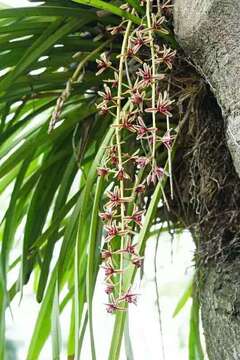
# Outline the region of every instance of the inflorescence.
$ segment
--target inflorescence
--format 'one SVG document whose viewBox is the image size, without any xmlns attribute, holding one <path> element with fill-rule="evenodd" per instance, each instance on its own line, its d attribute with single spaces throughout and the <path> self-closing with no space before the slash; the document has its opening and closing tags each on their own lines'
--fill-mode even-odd
<svg viewBox="0 0 240 360">
<path fill-rule="evenodd" d="M 102 100 L 96 105 L 101 115 L 109 114 L 114 118 L 112 126 L 114 133 L 110 144 L 106 149 L 106 153 L 97 171 L 99 176 L 112 178 L 111 187 L 106 190 L 107 201 L 99 215 L 104 224 L 105 234 L 105 243 L 101 254 L 103 263 L 102 267 L 105 274 L 105 292 L 109 297 L 109 301 L 106 306 L 109 313 L 126 310 L 127 303 L 137 304 L 137 295 L 125 286 L 124 279 L 125 272 L 131 264 L 137 268 L 141 268 L 143 260 L 138 248 L 137 235 L 141 229 L 144 216 L 144 195 L 148 187 L 154 186 L 166 176 L 170 178 L 170 186 L 172 195 L 171 164 L 171 156 L 172 146 L 175 134 L 170 127 L 169 119 L 172 115 L 174 101 L 169 94 L 169 80 L 176 52 L 164 43 L 164 35 L 168 34 L 164 13 L 171 8 L 169 0 L 162 5 L 153 3 L 148 0 L 142 0 L 141 5 L 146 14 L 142 18 L 142 24 L 138 27 L 131 22 L 123 20 L 120 25 L 108 29 L 113 36 L 123 36 L 121 54 L 113 59 L 107 53 L 103 53 L 97 61 L 97 75 L 112 71 L 112 78 L 104 81 L 103 90 L 98 92 Z M 159 148 L 167 154 L 167 168 L 159 163 L 156 155 Z M 129 153 L 125 147 L 125 140 L 130 136 L 134 137 L 132 142 L 136 147 Z M 124 5 L 125 10 L 135 13 L 128 5 Z M 163 121 L 166 123 L 164 133 L 160 125 Z M 162 186 L 163 198 L 167 206 L 167 200 Z"/>
</svg>

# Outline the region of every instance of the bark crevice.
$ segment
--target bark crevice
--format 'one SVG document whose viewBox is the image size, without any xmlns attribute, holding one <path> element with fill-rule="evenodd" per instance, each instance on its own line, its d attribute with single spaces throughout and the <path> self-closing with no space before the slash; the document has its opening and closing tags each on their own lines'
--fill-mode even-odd
<svg viewBox="0 0 240 360">
<path fill-rule="evenodd" d="M 192 205 L 190 211 L 195 211 L 195 229 L 198 233 L 199 241 L 196 256 L 197 264 L 205 280 L 200 285 L 200 294 L 202 309 L 202 317 L 209 360 L 240 360 L 240 237 L 240 217 L 239 213 L 240 205 L 239 191 L 240 187 L 239 177 L 240 173 L 240 69 L 239 61 L 240 55 L 240 2 L 235 0 L 175 0 L 174 15 L 175 31 L 177 39 L 187 55 L 193 62 L 198 71 L 209 84 L 221 110 L 214 103 L 210 104 L 210 95 L 205 96 L 199 107 L 199 115 L 195 125 L 199 137 L 195 131 L 195 147 L 191 154 L 192 158 L 184 163 L 183 173 L 187 173 L 189 178 L 188 187 L 189 193 L 193 199 L 186 198 L 186 207 L 189 200 Z"/>
<path fill-rule="evenodd" d="M 225 137 L 225 126 L 221 111 L 214 97 L 207 87 L 203 88 L 196 99 L 193 112 L 195 116 L 190 118 L 190 123 L 186 127 L 182 137 L 182 153 L 179 154 L 177 167 L 180 171 L 176 175 L 179 187 L 183 195 L 181 202 L 188 210 L 185 221 L 192 221 L 187 225 L 195 235 L 197 247 L 195 257 L 198 274 L 197 290 L 200 296 L 202 312 L 202 317 L 209 360 L 231 360 L 240 359 L 240 261 L 240 180 L 235 170 Z"/>
</svg>

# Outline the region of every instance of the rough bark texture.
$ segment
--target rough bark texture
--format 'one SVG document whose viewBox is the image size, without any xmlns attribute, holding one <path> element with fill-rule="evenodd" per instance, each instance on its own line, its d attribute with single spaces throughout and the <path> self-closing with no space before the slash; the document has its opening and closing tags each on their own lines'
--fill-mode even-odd
<svg viewBox="0 0 240 360">
<path fill-rule="evenodd" d="M 185 51 L 194 62 L 196 67 L 209 83 L 221 109 L 225 123 L 227 145 L 231 153 L 236 172 L 240 175 L 240 31 L 240 0 L 175 0 L 174 16 L 176 36 Z M 200 220 L 202 233 L 209 244 L 210 251 L 220 249 L 223 253 L 222 261 L 213 257 L 207 262 L 204 269 L 205 273 L 205 282 L 201 292 L 202 316 L 209 360 L 235 360 L 240 359 L 240 284 L 239 227 L 239 199 L 234 203 L 234 196 L 231 197 L 231 191 L 222 192 L 222 199 L 215 197 L 214 202 L 218 199 L 221 209 L 217 221 L 220 226 L 212 225 L 212 221 L 208 215 L 212 209 L 206 209 L 205 219 Z M 226 214 L 232 212 L 237 220 L 233 228 L 228 226 L 230 219 Z M 236 195 L 239 190 L 239 180 L 237 176 L 233 188 Z M 225 196 L 229 196 L 229 201 L 233 205 L 227 203 Z M 211 244 L 210 233 L 212 238 L 213 246 Z M 202 162 L 208 161 L 202 157 Z M 209 139 L 212 135 L 210 130 Z M 225 182 L 224 187 L 229 185 Z M 219 233 L 221 229 L 225 231 Z"/>
<path fill-rule="evenodd" d="M 240 158 L 239 154 L 240 146 L 240 64 L 240 1 L 236 0 L 175 0 L 175 31 L 181 45 L 194 61 L 198 69 L 202 72 L 209 83 L 216 97 L 225 117 L 227 128 L 227 138 L 237 172 L 240 174 Z"/>
<path fill-rule="evenodd" d="M 225 264 L 224 269 L 219 266 L 219 271 L 214 267 L 208 269 L 207 282 L 204 289 L 204 296 L 202 316 L 205 332 L 209 358 L 211 360 L 240 360 L 240 275 L 240 266 L 239 261 L 228 264 Z"/>
</svg>

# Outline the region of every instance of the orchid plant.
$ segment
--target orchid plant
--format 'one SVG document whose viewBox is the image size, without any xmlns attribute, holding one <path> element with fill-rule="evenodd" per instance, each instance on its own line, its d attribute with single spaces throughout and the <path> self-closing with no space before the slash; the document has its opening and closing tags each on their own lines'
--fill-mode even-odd
<svg viewBox="0 0 240 360">
<path fill-rule="evenodd" d="M 142 274 L 145 247 L 148 238 L 168 229 L 165 225 L 167 210 L 174 208 L 172 199 L 178 191 L 172 169 L 177 137 L 181 138 L 181 127 L 191 110 L 191 105 L 199 86 L 180 66 L 185 61 L 180 49 L 176 58 L 177 45 L 172 32 L 172 0 L 127 0 L 127 4 L 117 1 L 91 0 L 42 0 L 36 7 L 0 9 L 1 32 L 0 95 L 1 132 L 0 155 L 0 194 L 4 196 L 0 229 L 0 359 L 5 358 L 5 313 L 18 295 L 23 299 L 25 287 L 34 276 L 34 290 L 37 302 L 41 303 L 26 359 L 38 359 L 47 339 L 52 337 L 52 358 L 61 359 L 62 351 L 60 318 L 65 306 L 71 307 L 67 351 L 69 359 L 80 359 L 85 331 L 88 325 L 93 360 L 97 358 L 94 341 L 93 296 L 99 272 L 103 277 L 107 312 L 114 314 L 114 326 L 108 360 L 119 360 L 128 305 L 137 304 L 139 293 L 136 289 L 135 273 Z M 185 225 L 171 217 L 170 228 L 183 230 Z M 196 334 L 196 315 L 189 330 Z"/>
</svg>

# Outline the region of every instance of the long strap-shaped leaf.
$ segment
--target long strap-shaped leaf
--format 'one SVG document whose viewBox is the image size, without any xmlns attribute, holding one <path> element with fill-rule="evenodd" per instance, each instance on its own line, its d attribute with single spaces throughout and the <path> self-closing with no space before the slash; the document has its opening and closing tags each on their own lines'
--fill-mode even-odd
<svg viewBox="0 0 240 360">
<path fill-rule="evenodd" d="M 71 259 L 71 253 L 72 253 L 71 249 L 70 242 L 73 238 L 74 228 L 75 230 L 77 220 L 82 204 L 82 196 L 80 196 L 73 213 L 63 241 L 63 245 L 60 256 L 60 262 L 57 269 L 64 270 L 60 272 L 61 284 L 63 284 L 65 270 Z M 29 355 L 28 359 L 36 358 L 40 352 L 42 347 L 48 336 L 49 330 L 49 326 L 48 329 L 43 336 L 41 329 L 41 322 L 44 321 L 44 313 L 46 317 L 45 309 L 46 309 L 44 304 L 47 302 L 48 303 L 47 312 L 51 311 L 51 301 L 49 298 L 49 286 L 45 297 L 43 302 L 41 315 L 38 322 L 37 322 L 36 326 L 29 350 Z M 51 285 L 55 280 L 54 275 L 52 275 L 52 279 L 50 282 Z M 39 336 L 41 340 L 39 342 L 38 338 Z M 86 265 L 82 267 L 86 268 Z M 53 291 L 51 295 L 53 297 Z M 84 279 L 79 279 L 82 281 Z M 79 262 L 82 264 L 82 261 Z"/>
<path fill-rule="evenodd" d="M 52 273 L 52 274 L 45 297 L 41 306 L 33 333 L 31 341 L 26 360 L 30 360 L 37 359 L 42 348 L 48 336 L 50 329 L 50 317 L 55 288 L 56 278 L 56 267 Z"/>
<path fill-rule="evenodd" d="M 75 356 L 77 360 L 80 355 L 80 351 L 78 339 L 79 338 L 80 322 L 81 311 L 79 309 L 80 304 L 78 296 L 80 291 L 83 290 L 83 284 L 79 284 L 80 277 L 78 272 L 82 272 L 83 270 L 80 265 L 79 258 L 83 255 L 81 254 L 86 254 L 86 251 L 89 239 L 88 234 L 90 233 L 85 231 L 86 221 L 89 217 L 89 204 L 91 204 L 92 190 L 97 177 L 97 168 L 99 165 L 105 152 L 106 146 L 108 146 L 113 134 L 114 130 L 113 128 L 110 128 L 105 136 L 97 153 L 93 161 L 87 177 L 83 194 L 82 204 L 79 216 L 78 233 L 78 237 L 75 246 L 75 270 L 74 268 L 75 276 L 75 316 Z M 85 276 L 86 274 L 86 268 L 85 271 Z"/>
<path fill-rule="evenodd" d="M 4 359 L 5 355 L 5 311 L 7 304 L 6 286 L 6 282 L 5 281 L 2 267 L 0 265 L 0 359 Z"/>
<path fill-rule="evenodd" d="M 91 344 L 92 360 L 96 360 L 96 356 L 94 340 L 93 324 L 92 311 L 92 301 L 95 283 L 94 279 L 95 265 L 95 258 L 97 238 L 97 229 L 98 221 L 99 203 L 101 198 L 103 185 L 103 178 L 99 176 L 97 183 L 92 213 L 90 230 L 89 237 L 88 257 L 87 268 L 87 292 L 88 312 L 89 320 L 90 338 Z"/>
<path fill-rule="evenodd" d="M 204 360 L 204 356 L 201 344 L 199 329 L 200 328 L 199 317 L 200 308 L 199 301 L 196 294 L 194 292 L 193 294 L 193 299 L 192 303 L 190 321 L 189 342 L 188 347 L 189 345 L 189 360 Z"/>
<path fill-rule="evenodd" d="M 10 9 L 2 9 L 0 12 L 0 19 L 3 18 L 14 18 L 35 17 L 33 16 L 42 17 L 44 16 L 49 17 L 56 17 L 60 16 L 65 17 L 75 17 L 79 18 L 90 16 L 89 11 L 82 9 L 68 7 L 54 6 L 44 6 L 46 5 L 39 7 L 26 7 Z"/>
<path fill-rule="evenodd" d="M 68 195 L 77 170 L 76 166 L 76 162 L 73 156 L 67 167 L 61 183 L 57 198 L 56 199 L 55 206 L 52 218 L 52 221 L 54 221 L 62 207 L 64 206 Z M 58 227 L 53 234 L 49 237 L 44 255 L 43 263 L 40 276 L 37 294 L 37 298 L 39 302 L 41 302 L 46 285 L 48 277 L 49 272 L 49 268 L 52 258 L 54 246 L 56 242 L 55 235 L 58 231 Z M 59 225 L 60 227 L 60 222 Z"/>
<path fill-rule="evenodd" d="M 58 163 L 48 170 L 47 174 L 41 177 L 36 188 L 31 201 L 28 212 L 27 217 L 23 242 L 22 265 L 22 279 L 25 284 L 32 270 L 33 265 L 32 260 L 28 260 L 28 253 L 30 248 L 35 240 L 41 235 L 43 227 L 45 222 L 54 198 L 55 194 L 62 179 L 64 172 L 65 168 L 66 160 L 62 163 Z M 64 146 L 65 143 L 61 144 Z"/>
<path fill-rule="evenodd" d="M 46 293 L 39 312 L 33 333 L 30 345 L 27 356 L 26 355 L 26 360 L 38 359 L 42 348 L 48 337 L 51 329 L 51 317 L 55 291 L 56 287 L 57 275 L 57 271 L 58 263 L 53 270 L 51 276 Z M 68 302 L 71 299 L 72 293 L 71 291 L 63 300 L 60 305 L 59 309 L 60 313 L 61 313 Z M 61 288 L 63 287 L 64 283 L 62 283 Z M 60 284 L 59 287 L 60 290 Z"/>
<path fill-rule="evenodd" d="M 16 229 L 17 223 L 17 219 L 15 211 L 16 209 L 16 205 L 20 189 L 24 180 L 24 176 L 31 161 L 30 157 L 23 162 L 23 163 L 18 174 L 12 194 L 9 206 L 7 211 L 6 218 L 2 241 L 1 256 L 1 260 L 5 276 L 8 270 L 8 261 L 9 253 L 11 249 L 14 240 L 14 236 Z"/>
<path fill-rule="evenodd" d="M 3 234 L 1 251 L 0 268 L 0 331 L 0 358 L 4 360 L 5 342 L 5 309 L 8 303 L 7 284 L 7 280 L 6 276 L 8 269 L 8 263 L 9 253 L 13 243 L 14 239 L 14 234 L 16 229 L 17 223 L 17 218 L 15 212 L 15 210 L 18 194 L 28 167 L 31 160 L 28 158 L 23 162 L 16 180 L 9 206 L 6 216 L 6 220 Z"/>
<path fill-rule="evenodd" d="M 65 25 L 60 26 L 64 19 L 58 19 L 46 29 L 40 37 L 36 40 L 32 46 L 24 55 L 16 66 L 14 70 L 9 73 L 2 81 L 0 84 L 0 92 L 7 89 L 19 75 L 23 73 L 27 68 L 31 64 L 35 61 L 48 49 L 64 36 L 73 30 L 79 28 L 92 20 L 94 16 L 90 14 L 87 18 L 77 19 L 74 18 L 69 20 Z"/>
<path fill-rule="evenodd" d="M 86 5 L 99 9 L 106 11 L 119 16 L 123 18 L 131 20 L 134 23 L 138 25 L 142 24 L 141 23 L 141 19 L 140 18 L 129 13 L 116 6 L 101 0 L 71 0 L 73 1 L 80 4 Z"/>
<path fill-rule="evenodd" d="M 55 360 L 60 360 L 61 350 L 61 342 L 62 344 L 61 337 L 61 333 L 60 320 L 59 316 L 60 314 L 59 303 L 59 299 L 58 282 L 56 282 L 52 309 L 51 324 L 52 345 L 52 358 Z"/>
<path fill-rule="evenodd" d="M 193 290 L 193 279 L 192 279 L 182 295 L 177 304 L 173 314 L 173 317 L 176 317 L 181 311 L 184 307 L 188 300 L 191 298 Z"/>
<path fill-rule="evenodd" d="M 58 213 L 50 225 L 39 237 L 33 244 L 31 249 L 33 250 L 37 247 L 41 247 L 44 243 L 54 232 L 57 232 L 57 230 L 67 214 L 72 210 L 80 196 L 81 190 L 79 190 L 62 208 Z M 65 230 L 65 229 L 66 228 L 62 229 Z M 70 217 L 71 219 L 71 214 Z"/>
<path fill-rule="evenodd" d="M 50 145 L 56 141 L 59 141 L 59 138 L 67 135 L 79 121 L 83 121 L 92 114 L 96 112 L 96 107 L 93 105 L 88 107 L 80 105 L 78 108 L 78 117 L 72 116 L 74 117 L 69 116 L 68 121 L 65 121 L 61 126 L 57 128 L 48 136 L 46 136 L 46 129 L 42 128 L 43 131 L 39 132 L 35 134 L 24 142 L 22 146 L 19 147 L 12 155 L 7 158 L 5 162 L 2 163 L 0 170 L 0 178 L 3 176 L 13 168 L 18 165 L 21 160 L 25 158 L 31 148 L 36 146 L 37 143 L 39 148 L 42 145 L 46 145 L 44 146 Z"/>
</svg>

